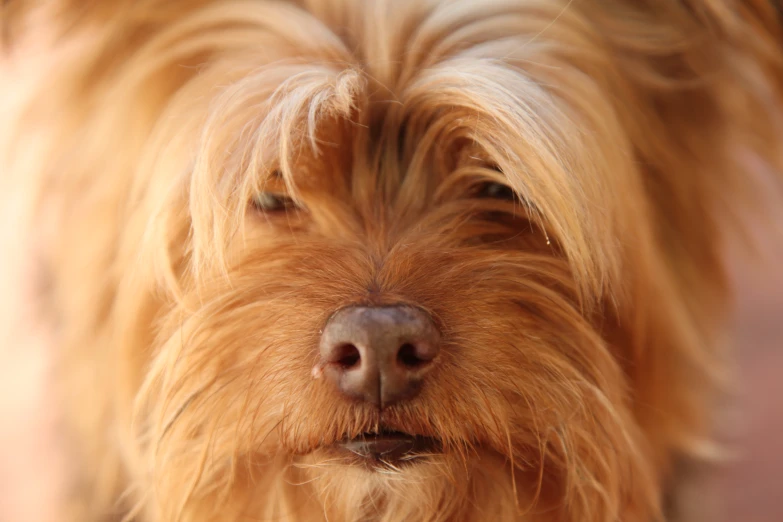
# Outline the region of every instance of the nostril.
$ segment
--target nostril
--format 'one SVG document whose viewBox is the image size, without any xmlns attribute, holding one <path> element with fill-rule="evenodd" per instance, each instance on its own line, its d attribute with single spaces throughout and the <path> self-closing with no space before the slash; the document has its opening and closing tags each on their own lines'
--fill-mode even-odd
<svg viewBox="0 0 783 522">
<path fill-rule="evenodd" d="M 406 343 L 401 346 L 396 358 L 400 364 L 405 367 L 411 369 L 419 368 L 430 361 L 421 358 L 418 354 L 418 349 L 412 344 Z"/>
<path fill-rule="evenodd" d="M 316 379 L 322 377 L 348 398 L 369 403 L 382 409 L 398 402 L 413 399 L 423 387 L 426 375 L 433 368 L 440 352 L 441 341 L 440 333 L 427 313 L 417 308 L 401 305 L 372 307 L 354 306 L 341 309 L 331 316 L 324 326 L 318 346 L 319 359 L 312 368 L 312 376 Z"/>
<path fill-rule="evenodd" d="M 357 366 L 360 362 L 361 356 L 359 350 L 352 344 L 343 344 L 338 346 L 334 355 L 334 362 L 347 370 Z"/>
</svg>

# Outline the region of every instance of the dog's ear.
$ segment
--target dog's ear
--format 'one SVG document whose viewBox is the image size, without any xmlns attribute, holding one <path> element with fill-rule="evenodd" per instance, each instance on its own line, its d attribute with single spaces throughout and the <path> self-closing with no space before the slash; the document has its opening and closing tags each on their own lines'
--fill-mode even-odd
<svg viewBox="0 0 783 522">
<path fill-rule="evenodd" d="M 715 216 L 728 218 L 728 224 L 737 224 L 742 213 L 752 212 L 760 199 L 783 196 L 783 149 L 780 145 L 783 130 L 783 0 L 628 0 L 621 2 L 598 2 L 590 15 L 605 34 L 624 81 L 616 94 L 623 104 L 619 109 L 624 126 L 635 146 L 639 163 L 649 170 L 650 192 L 661 223 L 674 235 L 687 226 L 694 232 L 690 237 L 671 238 L 693 245 L 694 250 L 714 250 L 713 223 Z M 767 166 L 766 187 L 752 177 L 760 164 Z"/>
<path fill-rule="evenodd" d="M 683 42 L 662 58 L 651 53 L 641 61 L 654 70 L 661 84 L 655 85 L 638 76 L 635 80 L 654 115 L 647 116 L 659 125 L 637 135 L 648 190 L 669 275 L 670 293 L 682 307 L 678 311 L 660 312 L 661 327 L 683 318 L 680 332 L 673 328 L 658 337 L 662 340 L 633 362 L 643 369 L 636 387 L 662 410 L 669 408 L 670 417 L 653 421 L 658 426 L 670 421 L 671 433 L 703 434 L 705 442 L 721 432 L 722 393 L 726 391 L 726 381 L 718 375 L 725 371 L 720 336 L 715 336 L 725 328 L 726 302 L 731 286 L 727 279 L 726 247 L 739 245 L 744 252 L 765 251 L 760 241 L 783 243 L 783 224 L 779 208 L 783 208 L 783 0 L 642 0 L 636 4 L 658 13 L 657 24 L 677 30 L 671 39 Z M 679 447 L 675 467 L 667 478 L 668 520 L 685 520 L 694 509 L 701 513 L 710 497 L 698 488 L 704 483 L 703 473 L 711 473 L 710 444 Z M 678 391 L 674 385 L 661 392 L 667 380 L 684 386 Z"/>
<path fill-rule="evenodd" d="M 656 265 L 640 278 L 634 305 L 640 324 L 647 328 L 630 327 L 629 339 L 642 344 L 632 358 L 631 380 L 638 398 L 640 420 L 653 443 L 695 461 L 710 454 L 709 436 L 714 427 L 711 412 L 716 387 L 723 388 L 720 346 L 726 322 L 729 291 L 725 248 L 728 241 L 747 236 L 751 216 L 783 196 L 783 34 L 778 3 L 768 0 L 596 0 L 587 16 L 598 26 L 608 46 L 608 61 L 617 67 L 607 82 L 622 126 L 633 146 L 633 156 L 640 173 L 651 218 L 655 249 L 638 262 Z M 763 183 L 759 178 L 759 163 L 769 167 Z"/>
<path fill-rule="evenodd" d="M 681 0 L 681 2 L 698 22 L 712 30 L 714 34 L 722 34 L 731 38 L 741 36 L 743 31 L 750 31 L 756 38 L 764 40 L 768 39 L 779 42 L 782 36 L 781 27 L 783 20 L 783 0 Z M 741 44 L 755 43 L 752 40 L 735 40 Z"/>
<path fill-rule="evenodd" d="M 680 0 L 694 19 L 715 41 L 732 48 L 737 52 L 745 53 L 748 59 L 756 61 L 764 70 L 768 80 L 772 82 L 778 91 L 783 87 L 783 0 Z"/>
<path fill-rule="evenodd" d="M 739 81 L 737 87 L 757 102 L 757 111 L 751 111 L 746 107 L 736 106 L 731 116 L 745 126 L 740 128 L 752 141 L 743 144 L 755 158 L 753 168 L 765 168 L 772 190 L 773 204 L 783 205 L 783 117 L 783 0 L 686 0 L 691 4 L 701 7 L 701 13 L 692 7 L 707 28 L 722 41 L 724 52 L 729 54 L 728 63 L 745 61 L 734 74 L 739 75 L 748 70 L 748 76 L 744 82 Z M 775 240 L 783 241 L 783 229 Z M 755 77 L 749 68 L 754 66 L 756 70 Z M 780 224 L 778 230 L 783 228 Z"/>
</svg>

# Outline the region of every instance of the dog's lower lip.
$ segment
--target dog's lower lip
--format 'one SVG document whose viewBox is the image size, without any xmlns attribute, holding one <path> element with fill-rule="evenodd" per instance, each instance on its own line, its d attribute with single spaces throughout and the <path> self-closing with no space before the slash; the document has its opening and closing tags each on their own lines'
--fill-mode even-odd
<svg viewBox="0 0 783 522">
<path fill-rule="evenodd" d="M 437 451 L 437 441 L 432 438 L 412 435 L 399 432 L 390 432 L 378 434 L 363 434 L 358 437 L 340 442 L 338 446 L 356 456 L 371 461 L 382 461 L 393 462 L 418 454 Z"/>
</svg>

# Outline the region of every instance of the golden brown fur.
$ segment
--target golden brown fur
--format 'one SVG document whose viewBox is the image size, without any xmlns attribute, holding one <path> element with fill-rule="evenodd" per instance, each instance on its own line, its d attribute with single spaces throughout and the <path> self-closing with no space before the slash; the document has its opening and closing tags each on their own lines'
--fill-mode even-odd
<svg viewBox="0 0 783 522">
<path fill-rule="evenodd" d="M 680 463 L 712 458 L 712 406 L 723 380 L 722 331 L 728 299 L 719 247 L 728 230 L 742 231 L 738 215 L 757 204 L 763 189 L 741 168 L 747 155 L 778 167 L 779 33 L 773 2 L 638 0 L 317 0 L 289 3 L 256 0 L 74 1 L 20 7 L 12 1 L 3 16 L 9 56 L 35 32 L 47 68 L 2 157 L 6 181 L 33 184 L 39 197 L 33 235 L 40 239 L 39 263 L 48 282 L 42 316 L 56 327 L 65 407 L 80 472 L 74 480 L 74 520 L 203 521 L 588 521 L 660 521 Z M 320 327 L 333 311 L 350 303 L 412 303 L 435 316 L 446 343 L 436 372 L 418 399 L 383 412 L 345 401 L 311 374 Z M 321 447 L 379 424 L 441 438 L 445 451 L 406 468 L 375 472 L 332 462 Z M 247 204 L 263 190 L 286 191 L 306 208 L 283 216 L 260 213 Z M 470 197 L 479 182 L 502 179 L 519 194 L 522 205 Z"/>
</svg>

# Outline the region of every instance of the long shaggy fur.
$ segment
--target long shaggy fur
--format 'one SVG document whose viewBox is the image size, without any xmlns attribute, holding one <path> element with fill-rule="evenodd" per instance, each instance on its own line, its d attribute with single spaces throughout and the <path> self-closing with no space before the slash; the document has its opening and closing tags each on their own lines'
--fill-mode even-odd
<svg viewBox="0 0 783 522">
<path fill-rule="evenodd" d="M 44 70 L 3 151 L 3 177 L 35 189 L 38 216 L 30 231 L 42 246 L 35 256 L 48 283 L 43 317 L 56 326 L 62 396 L 79 472 L 74 479 L 74 521 L 184 522 L 265 520 L 375 522 L 580 521 L 660 521 L 680 462 L 712 458 L 713 401 L 726 378 L 721 349 L 727 294 L 720 248 L 727 231 L 743 231 L 740 216 L 781 186 L 761 187 L 746 171 L 747 156 L 780 167 L 778 108 L 782 69 L 775 2 L 719 0 L 304 0 L 298 3 L 257 0 L 138 0 L 41 2 L 41 7 L 11 0 L 3 14 L 8 60 L 34 36 Z M 380 411 L 347 401 L 311 374 L 320 330 L 332 312 L 350 304 L 408 303 L 430 312 L 445 340 L 437 367 L 418 399 Z M 323 447 L 382 425 L 441 439 L 444 451 L 401 467 L 370 471 L 335 460 Z M 264 191 L 286 192 L 301 206 L 283 215 L 260 212 L 250 202 Z M 476 199 L 476 187 L 487 181 L 505 182 L 520 196 L 517 202 Z"/>
</svg>

